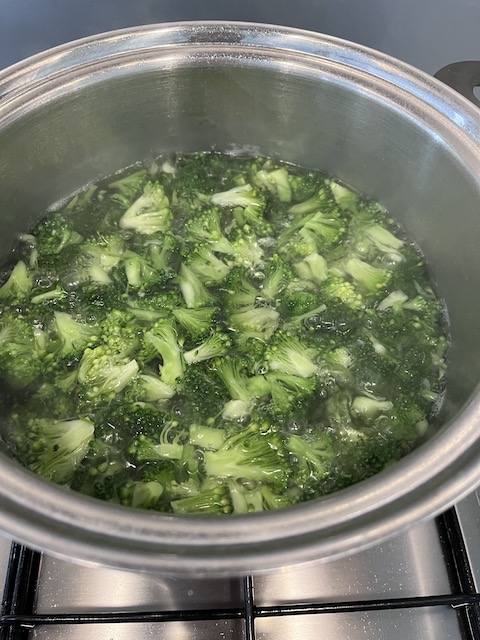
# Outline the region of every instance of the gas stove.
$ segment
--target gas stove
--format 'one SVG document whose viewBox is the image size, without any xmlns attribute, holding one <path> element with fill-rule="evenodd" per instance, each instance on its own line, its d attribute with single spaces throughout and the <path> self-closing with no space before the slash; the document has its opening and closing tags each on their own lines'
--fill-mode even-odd
<svg viewBox="0 0 480 640">
<path fill-rule="evenodd" d="M 286 567 L 272 573 L 223 579 L 173 577 L 156 573 L 141 574 L 97 567 L 86 567 L 36 552 L 14 542 L 3 540 L 0 545 L 1 577 L 4 583 L 4 594 L 0 619 L 0 638 L 7 640 L 28 639 L 68 640 L 90 638 L 101 640 L 167 637 L 171 640 L 221 640 L 292 640 L 296 638 L 341 638 L 345 640 L 406 640 L 478 640 L 480 636 L 480 510 L 478 494 L 474 494 L 433 520 L 422 523 L 393 539 L 363 552 L 332 562 Z"/>
</svg>

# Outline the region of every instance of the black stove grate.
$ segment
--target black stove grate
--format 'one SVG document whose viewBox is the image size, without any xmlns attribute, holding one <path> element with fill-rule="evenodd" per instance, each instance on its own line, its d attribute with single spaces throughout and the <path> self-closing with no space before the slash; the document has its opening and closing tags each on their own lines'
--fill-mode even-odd
<svg viewBox="0 0 480 640">
<path fill-rule="evenodd" d="M 435 519 L 437 525 L 451 584 L 451 593 L 443 595 L 338 602 L 303 603 L 273 606 L 259 606 L 255 604 L 254 589 L 254 576 L 243 577 L 243 606 L 234 608 L 198 609 L 141 612 L 129 611 L 120 612 L 35 614 L 35 596 L 38 582 L 41 554 L 17 543 L 12 543 L 5 583 L 0 620 L 0 640 L 27 640 L 30 630 L 41 625 L 61 625 L 103 623 L 124 623 L 185 622 L 243 619 L 245 640 L 255 640 L 255 621 L 259 618 L 312 614 L 358 612 L 448 606 L 455 608 L 463 640 L 480 640 L 480 595 L 475 588 L 473 574 L 455 509 L 454 507 Z"/>
</svg>

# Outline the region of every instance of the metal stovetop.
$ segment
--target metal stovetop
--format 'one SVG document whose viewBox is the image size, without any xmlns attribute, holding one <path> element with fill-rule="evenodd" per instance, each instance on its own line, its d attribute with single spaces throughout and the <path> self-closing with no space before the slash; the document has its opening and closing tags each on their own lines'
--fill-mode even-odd
<svg viewBox="0 0 480 640">
<path fill-rule="evenodd" d="M 82 566 L 37 553 L 3 539 L 0 546 L 1 576 L 5 585 L 2 616 L 0 620 L 0 638 L 12 640 L 23 639 L 67 640 L 93 638 L 97 640 L 163 638 L 171 640 L 291 640 L 313 638 L 352 640 L 480 640 L 480 616 L 478 587 L 480 576 L 480 511 L 477 494 L 473 495 L 434 520 L 417 525 L 408 532 L 369 550 L 337 561 L 290 567 L 269 574 L 228 579 L 199 579 L 179 578 L 157 574 L 142 574 Z"/>
</svg>

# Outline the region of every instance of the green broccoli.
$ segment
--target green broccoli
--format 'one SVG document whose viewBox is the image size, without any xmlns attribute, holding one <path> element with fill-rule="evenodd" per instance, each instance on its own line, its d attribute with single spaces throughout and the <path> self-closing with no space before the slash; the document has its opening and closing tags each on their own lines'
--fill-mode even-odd
<svg viewBox="0 0 480 640">
<path fill-rule="evenodd" d="M 376 267 L 357 258 L 349 258 L 345 264 L 345 272 L 350 275 L 360 288 L 368 295 L 377 295 L 386 289 L 391 279 L 391 271 L 381 267 Z"/>
<path fill-rule="evenodd" d="M 248 310 L 253 308 L 259 296 L 259 291 L 254 285 L 251 280 L 250 270 L 245 267 L 237 266 L 232 268 L 227 278 L 222 284 L 222 290 L 225 291 L 225 302 L 227 311 L 234 313 Z"/>
<path fill-rule="evenodd" d="M 67 218 L 60 213 L 54 213 L 47 216 L 33 228 L 32 234 L 35 239 L 35 246 L 40 256 L 50 256 L 60 254 L 66 247 L 80 243 L 83 239 L 81 235 L 73 229 L 70 218 Z"/>
<path fill-rule="evenodd" d="M 17 456 L 28 468 L 42 476 L 59 484 L 69 484 L 76 469 L 85 456 L 90 441 L 94 433 L 94 425 L 86 419 L 58 420 L 42 418 L 36 419 L 31 418 L 23 427 L 21 433 L 15 433 L 17 445 Z"/>
<path fill-rule="evenodd" d="M 187 262 L 187 266 L 193 274 L 205 284 L 214 284 L 220 282 L 226 278 L 230 270 L 230 266 L 221 260 L 207 247 L 201 245 L 190 255 Z"/>
<path fill-rule="evenodd" d="M 111 400 L 125 388 L 136 376 L 139 370 L 139 366 L 136 360 L 113 353 L 108 347 L 101 345 L 96 348 L 86 348 L 78 366 L 78 382 L 83 387 L 86 398 L 93 400 L 99 398 Z"/>
<path fill-rule="evenodd" d="M 60 351 L 63 357 L 70 358 L 80 355 L 87 346 L 93 346 L 98 337 L 98 326 L 87 325 L 77 321 L 69 314 L 64 312 L 54 312 L 54 329 L 60 341 L 61 345 Z"/>
<path fill-rule="evenodd" d="M 172 313 L 177 321 L 188 333 L 193 338 L 200 338 L 209 334 L 213 328 L 219 312 L 218 307 L 204 307 L 192 309 L 182 307 L 172 308 Z"/>
<path fill-rule="evenodd" d="M 188 365 L 210 359 L 225 355 L 231 346 L 231 341 L 228 335 L 219 331 L 215 331 L 210 335 L 199 345 L 188 351 L 184 352 L 183 356 L 185 361 Z"/>
<path fill-rule="evenodd" d="M 206 474 L 218 478 L 229 478 L 259 481 L 263 481 L 273 487 L 284 487 L 290 473 L 285 461 L 285 456 L 281 442 L 275 433 L 263 432 L 262 427 L 255 423 L 251 425 L 239 433 L 227 439 L 219 450 L 213 451 L 205 451 L 203 455 Z"/>
<path fill-rule="evenodd" d="M 216 514 L 232 513 L 232 507 L 228 490 L 228 487 L 221 484 L 216 486 L 207 488 L 195 495 L 171 501 L 171 507 L 174 513 L 179 514 L 199 513 Z"/>
<path fill-rule="evenodd" d="M 132 443 L 129 448 L 129 452 L 137 462 L 165 460 L 181 460 L 183 455 L 183 450 L 185 437 L 185 433 L 181 431 L 177 431 L 178 423 L 173 421 L 166 425 L 155 439 L 145 435 L 139 435 Z"/>
<path fill-rule="evenodd" d="M 129 229 L 141 234 L 150 235 L 159 232 L 163 233 L 169 230 L 172 218 L 169 201 L 165 194 L 161 185 L 156 182 L 147 182 L 143 188 L 143 192 L 127 209 L 121 218 L 119 224 L 122 229 Z"/>
<path fill-rule="evenodd" d="M 152 326 L 143 336 L 145 356 L 145 360 L 149 361 L 155 357 L 161 357 L 160 374 L 161 380 L 170 387 L 176 388 L 183 377 L 185 365 L 181 348 L 178 341 L 178 336 L 173 322 L 166 319 L 158 319 Z"/>
<path fill-rule="evenodd" d="M 289 178 L 289 174 L 286 168 L 283 167 L 271 170 L 262 169 L 257 172 L 253 179 L 255 186 L 265 189 L 278 199 L 281 202 L 290 202 L 292 198 L 292 190 Z"/>
<path fill-rule="evenodd" d="M 265 341 L 269 340 L 276 330 L 279 322 L 279 314 L 274 308 L 265 306 L 266 307 L 256 307 L 232 313 L 229 318 L 229 324 L 232 330 L 236 332 L 242 338 L 242 342 L 252 340 L 260 340 Z"/>
<path fill-rule="evenodd" d="M 314 361 L 315 351 L 307 344 L 297 337 L 293 335 L 279 331 L 274 335 L 272 340 L 267 346 L 265 359 L 270 370 L 280 372 L 305 378 L 312 376 L 318 371 L 318 366 Z"/>
<path fill-rule="evenodd" d="M 208 306 L 209 304 L 213 302 L 213 297 L 208 290 L 203 282 L 187 264 L 182 263 L 178 276 L 175 280 L 178 284 L 185 302 L 188 309 Z"/>
<path fill-rule="evenodd" d="M 281 293 L 286 289 L 293 278 L 293 273 L 290 265 L 278 255 L 274 254 L 268 263 L 265 274 L 265 279 L 262 284 L 261 289 L 261 296 L 263 300 L 270 302 L 278 298 Z"/>
<path fill-rule="evenodd" d="M 159 482 L 151 481 L 131 481 L 121 487 L 120 494 L 121 503 L 126 506 L 143 509 L 154 509 L 158 506 L 159 500 L 164 492 L 164 488 Z"/>
<path fill-rule="evenodd" d="M 31 276 L 24 261 L 20 260 L 16 264 L 11 271 L 8 278 L 0 288 L 0 301 L 9 301 L 13 303 L 21 302 L 25 300 L 29 297 L 33 284 Z"/>
<path fill-rule="evenodd" d="M 291 456 L 293 456 L 293 464 L 295 477 L 295 481 L 299 486 L 303 487 L 312 480 L 317 481 L 329 474 L 335 462 L 335 449 L 330 435 L 326 431 L 318 430 L 318 432 L 313 434 L 308 437 L 302 437 L 298 435 L 292 435 L 288 438 L 286 446 Z"/>
<path fill-rule="evenodd" d="M 184 232 L 186 240 L 194 246 L 201 244 L 206 244 L 210 251 L 226 254 L 232 254 L 232 247 L 230 242 L 224 234 L 221 227 L 221 218 L 218 210 L 212 207 L 197 213 L 185 221 Z"/>
</svg>

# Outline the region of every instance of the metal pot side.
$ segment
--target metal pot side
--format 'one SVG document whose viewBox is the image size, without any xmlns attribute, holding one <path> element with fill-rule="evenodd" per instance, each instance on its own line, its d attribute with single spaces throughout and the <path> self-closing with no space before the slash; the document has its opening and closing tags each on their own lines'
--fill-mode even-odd
<svg viewBox="0 0 480 640">
<path fill-rule="evenodd" d="M 480 442 L 477 388 L 480 372 L 480 296 L 476 295 L 480 273 L 480 115 L 465 99 L 428 76 L 394 59 L 345 41 L 294 29 L 254 23 L 169 23 L 104 34 L 59 47 L 18 64 L 0 74 L 0 207 L 3 231 L 0 241 L 0 254 L 7 255 L 16 233 L 30 227 L 42 210 L 90 182 L 153 154 L 212 149 L 259 153 L 330 172 L 367 195 L 380 199 L 421 245 L 448 308 L 453 343 L 449 355 L 448 391 L 441 417 L 443 427 L 412 454 L 370 480 L 326 498 L 276 512 L 226 517 L 180 517 L 132 510 L 83 497 L 46 482 L 19 467 L 5 455 L 0 458 L 0 529 L 14 538 L 58 556 L 95 564 L 138 570 L 217 575 L 264 571 L 296 563 L 330 559 L 352 553 L 393 535 L 420 520 L 434 515 L 471 491 L 480 481 Z"/>
</svg>

